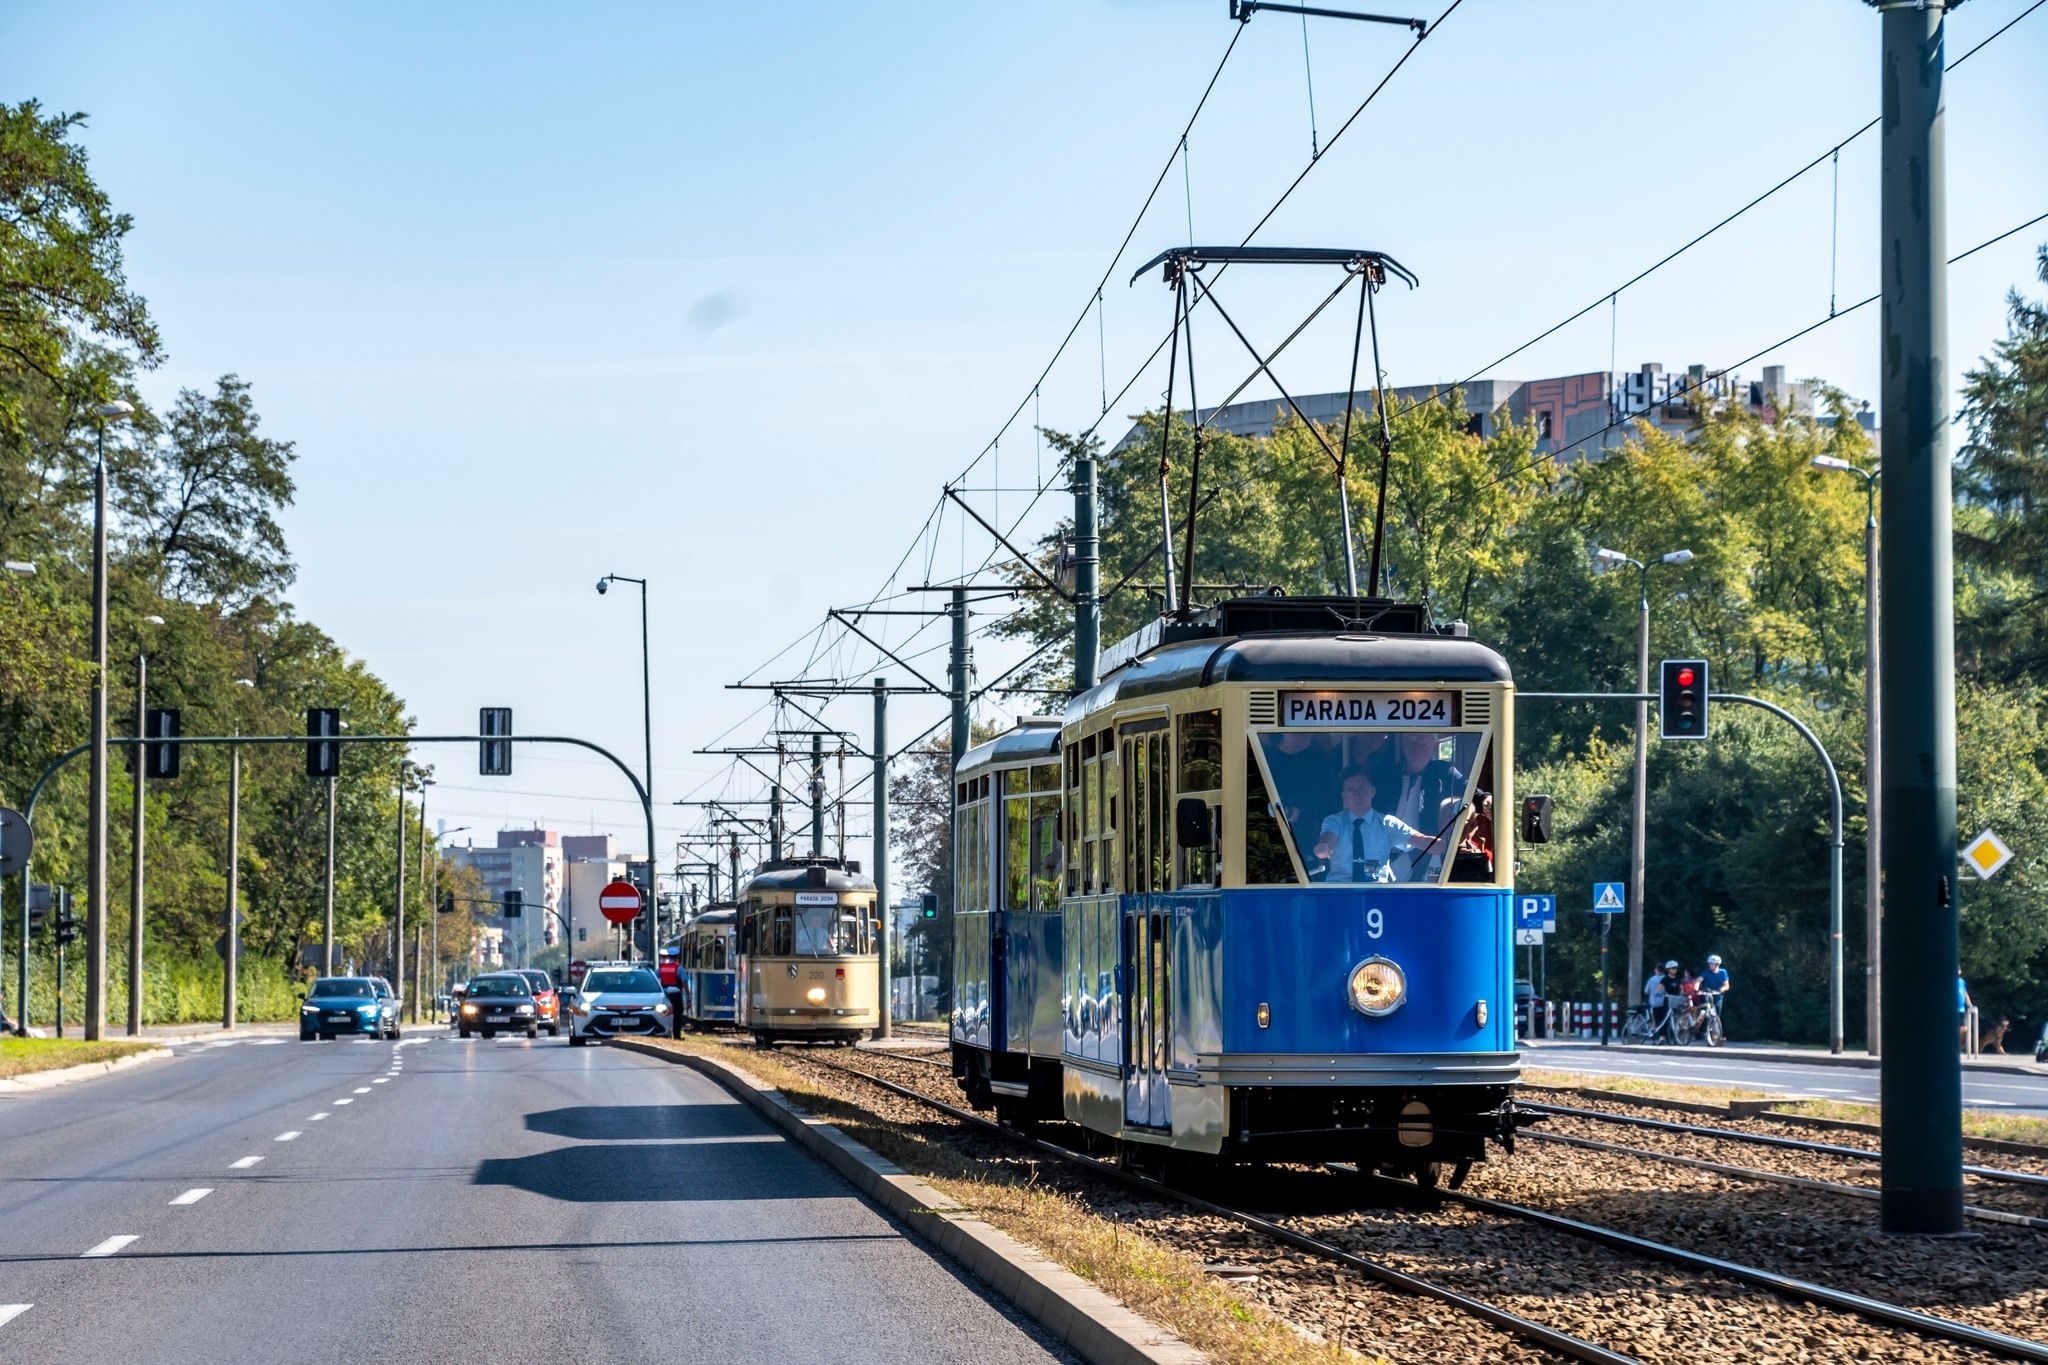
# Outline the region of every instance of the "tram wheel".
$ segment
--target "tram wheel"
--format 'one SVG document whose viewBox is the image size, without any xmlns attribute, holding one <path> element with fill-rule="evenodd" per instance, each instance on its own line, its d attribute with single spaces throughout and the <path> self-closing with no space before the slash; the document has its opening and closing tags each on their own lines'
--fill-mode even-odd
<svg viewBox="0 0 2048 1365">
<path fill-rule="evenodd" d="M 754 1043 L 757 1048 L 772 1048 L 773 1044 L 771 1036 L 766 1031 L 756 1030 L 754 1034 Z"/>
<path fill-rule="evenodd" d="M 1443 1181 L 1445 1162 L 1425 1162 L 1417 1165 L 1414 1169 L 1414 1178 L 1417 1185 L 1425 1189 L 1436 1189 Z"/>
</svg>

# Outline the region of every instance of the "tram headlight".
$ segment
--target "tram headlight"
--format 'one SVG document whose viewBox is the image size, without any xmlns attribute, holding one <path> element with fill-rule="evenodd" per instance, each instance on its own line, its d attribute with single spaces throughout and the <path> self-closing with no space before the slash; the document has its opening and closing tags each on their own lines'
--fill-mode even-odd
<svg viewBox="0 0 2048 1365">
<path fill-rule="evenodd" d="M 1399 966 L 1387 958 L 1375 955 L 1359 963 L 1349 977 L 1348 990 L 1351 1006 L 1368 1017 L 1383 1017 L 1395 1011 L 1405 1001 L 1407 989 L 1405 975 Z"/>
<path fill-rule="evenodd" d="M 806 993 L 806 999 L 813 1004 L 822 1004 L 826 998 L 826 990 L 821 987 L 812 987 Z"/>
</svg>

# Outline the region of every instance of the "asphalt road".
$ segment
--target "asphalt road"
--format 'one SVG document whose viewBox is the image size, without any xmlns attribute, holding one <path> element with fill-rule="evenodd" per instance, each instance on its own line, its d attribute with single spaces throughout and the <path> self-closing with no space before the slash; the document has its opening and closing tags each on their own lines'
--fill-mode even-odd
<svg viewBox="0 0 2048 1365">
<path fill-rule="evenodd" d="M 706 1079 L 687 1069 L 605 1047 L 570 1050 L 565 1040 L 459 1040 L 418 1030 L 404 1042 L 263 1040 L 180 1046 L 178 1059 L 0 1101 L 0 1361 L 511 1361 L 924 1362 L 973 1359 L 979 1365 L 1073 1360 Z"/>
<path fill-rule="evenodd" d="M 1873 1103 L 1879 1100 L 1880 1072 L 1875 1068 L 1805 1064 L 1729 1057 L 1698 1046 L 1666 1053 L 1602 1048 L 1598 1045 L 1553 1044 L 1523 1049 L 1524 1066 L 1667 1081 L 1730 1085 L 1809 1097 Z M 2048 1075 L 2034 1076 L 1964 1069 L 1961 1093 L 1965 1107 L 2008 1110 L 2034 1116 L 2048 1116 Z"/>
</svg>

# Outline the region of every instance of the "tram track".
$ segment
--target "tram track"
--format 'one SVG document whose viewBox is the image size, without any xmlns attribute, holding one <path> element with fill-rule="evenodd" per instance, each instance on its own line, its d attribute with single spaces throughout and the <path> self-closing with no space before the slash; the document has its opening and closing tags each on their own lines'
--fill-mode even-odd
<svg viewBox="0 0 2048 1365">
<path fill-rule="evenodd" d="M 1972 1357 L 1981 1352 L 2003 1358 L 2048 1362 L 2048 1344 L 1798 1277 L 1709 1255 L 1511 1201 L 1457 1191 L 1420 1192 L 1412 1182 L 1350 1172 L 1350 1176 L 1404 1197 L 1439 1198 L 1492 1218 L 1515 1221 L 1566 1235 L 1633 1258 L 1665 1262 L 1695 1274 L 1738 1283 L 1807 1310 L 1820 1309 L 1858 1322 L 1962 1347 Z M 869 1068 L 830 1060 L 825 1065 L 939 1110 L 961 1121 L 1030 1143 L 1063 1160 L 1086 1160 L 1116 1179 L 1146 1180 L 1044 1139 L 1020 1134 L 960 1107 L 874 1074 Z M 1353 1254 L 1329 1239 L 1227 1205 L 1210 1205 L 1221 1215 L 1247 1226 L 1269 1225 L 1282 1240 L 1302 1237 L 1345 1256 Z M 1761 1179 L 1778 1174 L 1706 1162 L 1686 1162 L 1727 1179 Z M 951 1069 L 946 1059 L 875 1050 L 863 1055 Z M 1666 1154 L 1614 1144 L 1593 1144 L 1624 1158 L 1662 1160 Z M 1781 1183 L 1817 1186 L 1832 1194 L 1851 1187 L 1787 1176 Z M 1182 1201 L 1200 1198 L 1147 1181 L 1147 1188 Z M 1431 1283 L 1437 1290 L 1484 1303 L 1454 1287 Z M 1381 1265 L 1396 1274 L 1409 1274 L 1397 1267 Z M 1486 1305 L 1493 1312 L 1510 1312 L 1495 1305 Z M 2044 1220 L 2019 1220 L 2030 1226 Z"/>
</svg>

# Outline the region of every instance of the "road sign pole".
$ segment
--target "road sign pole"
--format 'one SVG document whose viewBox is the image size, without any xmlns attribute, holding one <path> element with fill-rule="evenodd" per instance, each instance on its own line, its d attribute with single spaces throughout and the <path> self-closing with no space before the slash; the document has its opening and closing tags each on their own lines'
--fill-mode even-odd
<svg viewBox="0 0 2048 1365">
<path fill-rule="evenodd" d="M 131 1037 L 139 1036 L 142 1024 L 143 1002 L 146 805 L 148 750 L 146 746 L 134 750 L 132 801 L 131 874 L 131 905 L 128 949 L 127 1020 L 126 1033 Z M 145 735 L 147 719 L 147 656 L 137 651 L 136 732 L 138 737 Z"/>
<path fill-rule="evenodd" d="M 1643 987 L 1645 874 L 1647 823 L 1647 727 L 1650 719 L 1647 701 L 1637 701 L 1634 739 L 1632 813 L 1628 894 L 1628 992 L 1632 1002 Z M 1648 562 L 1641 565 L 1637 651 L 1639 693 L 1646 694 L 1650 691 L 1649 656 L 1650 611 L 1647 596 Z"/>
<path fill-rule="evenodd" d="M 1600 952 L 1600 996 L 1599 1015 L 1600 1039 L 1603 1047 L 1608 1046 L 1610 1042 L 1609 1006 L 1611 998 L 1608 970 L 1609 966 L 1609 937 L 1613 918 L 1612 914 L 1601 914 Z"/>
<path fill-rule="evenodd" d="M 326 781 L 326 857 L 325 861 L 322 969 L 322 976 L 335 976 L 334 965 L 335 859 L 336 849 L 336 778 L 330 776 Z"/>
<path fill-rule="evenodd" d="M 1880 545 L 1883 880 L 1887 902 L 1883 919 L 1882 1227 L 1892 1233 L 1953 1235 L 1964 1231 L 1960 1122 L 1961 1068 L 1953 999 L 1958 972 L 1951 477 L 1947 440 L 1950 369 L 1946 330 L 1944 134 L 1943 130 L 1944 0 L 1883 6 L 1881 89 L 1881 423 L 1886 445 Z"/>
</svg>

